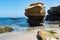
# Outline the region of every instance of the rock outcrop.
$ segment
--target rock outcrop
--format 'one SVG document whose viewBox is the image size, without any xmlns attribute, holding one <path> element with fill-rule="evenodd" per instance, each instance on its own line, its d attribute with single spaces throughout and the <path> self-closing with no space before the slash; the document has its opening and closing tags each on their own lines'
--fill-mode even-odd
<svg viewBox="0 0 60 40">
<path fill-rule="evenodd" d="M 37 39 L 40 40 L 50 40 L 51 38 L 51 40 L 56 39 L 54 40 L 59 40 L 59 38 L 56 34 L 56 32 L 52 30 L 48 30 L 40 29 L 37 33 Z M 52 38 L 53 38 L 54 39 L 52 39 Z"/>
<path fill-rule="evenodd" d="M 25 16 L 29 17 L 28 18 L 27 22 L 31 25 L 29 26 L 39 26 L 40 24 L 41 22 L 42 24 L 45 14 L 45 7 L 43 3 L 35 3 L 31 4 L 28 8 L 25 9 Z"/>
<path fill-rule="evenodd" d="M 14 30 L 13 28 L 6 26 L 2 26 L 0 29 L 0 33 L 10 32 Z"/>
<path fill-rule="evenodd" d="M 60 21 L 60 4 L 59 6 L 53 7 L 51 7 L 48 11 L 48 15 L 47 15 L 45 20 L 48 21 Z"/>
</svg>

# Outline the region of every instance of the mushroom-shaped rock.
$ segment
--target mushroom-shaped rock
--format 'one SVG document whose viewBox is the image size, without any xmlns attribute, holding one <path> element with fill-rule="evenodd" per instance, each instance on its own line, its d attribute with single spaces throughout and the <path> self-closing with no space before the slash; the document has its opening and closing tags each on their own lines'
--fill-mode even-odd
<svg viewBox="0 0 60 40">
<path fill-rule="evenodd" d="M 29 17 L 28 18 L 27 22 L 32 25 L 38 25 L 36 26 L 40 25 L 41 21 L 42 22 L 45 15 L 45 8 L 43 3 L 38 3 L 40 2 L 31 4 L 30 5 L 29 7 L 25 9 L 25 16 Z"/>
<path fill-rule="evenodd" d="M 27 8 L 25 10 L 25 15 L 28 16 L 42 16 L 40 15 L 45 16 L 45 8 L 43 3 L 34 3 L 36 4 L 32 4 Z"/>
</svg>

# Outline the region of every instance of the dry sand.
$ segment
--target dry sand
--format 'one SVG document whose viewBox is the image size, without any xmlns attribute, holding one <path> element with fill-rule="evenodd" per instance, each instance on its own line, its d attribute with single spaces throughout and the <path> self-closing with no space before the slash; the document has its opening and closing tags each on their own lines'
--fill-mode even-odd
<svg viewBox="0 0 60 40">
<path fill-rule="evenodd" d="M 36 36 L 37 32 L 37 30 L 33 30 L 35 31 L 23 32 L 9 32 L 0 34 L 0 40 L 37 40 Z"/>
<path fill-rule="evenodd" d="M 31 31 L 23 32 L 9 32 L 0 34 L 0 40 L 37 40 L 36 36 L 38 35 L 36 35 L 38 30 L 40 30 L 41 27 L 37 27 L 37 29 L 35 28 L 33 28 L 34 30 L 31 29 Z M 60 28 L 56 28 L 58 33 L 59 33 L 59 37 L 60 35 Z M 29 28 L 28 30 L 30 30 Z"/>
</svg>

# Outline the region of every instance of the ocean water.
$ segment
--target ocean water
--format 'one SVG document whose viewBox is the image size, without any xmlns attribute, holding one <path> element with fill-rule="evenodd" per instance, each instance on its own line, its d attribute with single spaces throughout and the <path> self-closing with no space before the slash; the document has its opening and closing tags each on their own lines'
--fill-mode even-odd
<svg viewBox="0 0 60 40">
<path fill-rule="evenodd" d="M 0 26 L 11 25 L 23 26 L 23 27 L 28 25 L 26 22 L 27 18 L 16 18 L 16 20 L 14 20 L 10 18 L 0 18 Z"/>
<path fill-rule="evenodd" d="M 27 18 L 23 17 L 19 17 L 21 18 L 16 18 L 16 20 L 12 20 L 11 18 L 0 18 L 0 28 L 3 26 L 7 26 L 13 28 L 15 32 L 16 31 L 25 31 L 23 32 L 30 30 L 30 29 L 34 29 L 34 27 L 30 27 L 28 23 L 27 22 Z"/>
<path fill-rule="evenodd" d="M 4 26 L 12 27 L 14 30 L 15 31 L 20 31 L 24 32 L 30 30 L 32 30 L 42 28 L 40 26 L 36 27 L 30 27 L 28 23 L 27 22 L 27 18 L 23 17 L 19 17 L 21 18 L 16 18 L 16 20 L 12 20 L 11 18 L 0 18 L 0 29 L 3 25 Z M 51 24 L 53 25 L 49 24 L 48 24 L 47 20 L 44 24 L 44 28 L 48 28 L 46 27 L 54 25 L 52 26 L 59 26 L 56 24 Z M 60 25 L 60 24 L 59 23 L 59 25 Z"/>
</svg>

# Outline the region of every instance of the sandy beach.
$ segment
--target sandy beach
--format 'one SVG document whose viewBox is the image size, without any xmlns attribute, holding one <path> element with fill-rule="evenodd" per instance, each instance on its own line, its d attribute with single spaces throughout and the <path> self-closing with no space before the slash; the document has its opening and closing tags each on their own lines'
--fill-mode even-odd
<svg viewBox="0 0 60 40">
<path fill-rule="evenodd" d="M 16 31 L 3 33 L 0 34 L 0 40 L 39 40 L 35 37 L 38 35 L 36 35 L 39 29 L 40 31 L 40 28 L 44 28 L 42 26 L 40 27 L 36 27 L 27 29 L 30 31 L 21 32 L 17 31 Z M 57 31 L 60 37 L 60 33 L 59 29 L 60 31 L 60 27 L 55 26 L 57 27 L 55 28 L 56 27 L 52 28 L 54 27 L 50 28 L 47 28 L 47 30 L 57 30 Z"/>
<path fill-rule="evenodd" d="M 9 32 L 0 34 L 0 40 L 37 40 L 36 36 L 37 32 L 37 30 L 32 30 L 34 31 L 24 32 Z"/>
</svg>

